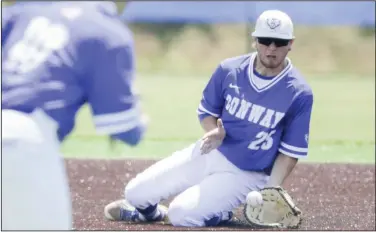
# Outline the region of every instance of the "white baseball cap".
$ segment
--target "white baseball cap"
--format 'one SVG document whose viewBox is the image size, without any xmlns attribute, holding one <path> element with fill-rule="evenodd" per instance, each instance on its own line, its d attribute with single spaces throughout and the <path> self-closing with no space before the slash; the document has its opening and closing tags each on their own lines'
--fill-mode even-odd
<svg viewBox="0 0 376 233">
<path fill-rule="evenodd" d="M 253 37 L 263 37 L 274 38 L 285 39 L 289 40 L 295 38 L 293 34 L 293 24 L 291 18 L 285 13 L 281 11 L 277 10 L 267 10 L 262 13 L 258 18 L 256 22 L 255 30 L 252 34 Z"/>
</svg>

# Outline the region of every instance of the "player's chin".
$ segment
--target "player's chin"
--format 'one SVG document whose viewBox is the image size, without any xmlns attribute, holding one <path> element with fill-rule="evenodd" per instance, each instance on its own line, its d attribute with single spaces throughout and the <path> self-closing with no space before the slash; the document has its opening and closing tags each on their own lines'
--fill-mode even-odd
<svg viewBox="0 0 376 233">
<path fill-rule="evenodd" d="M 278 68 L 281 63 L 281 62 L 278 61 L 274 59 L 271 59 L 266 62 L 265 63 L 265 67 L 271 69 L 273 69 Z"/>
<path fill-rule="evenodd" d="M 266 63 L 265 67 L 269 69 L 274 69 L 278 67 L 278 64 L 272 63 Z"/>
</svg>

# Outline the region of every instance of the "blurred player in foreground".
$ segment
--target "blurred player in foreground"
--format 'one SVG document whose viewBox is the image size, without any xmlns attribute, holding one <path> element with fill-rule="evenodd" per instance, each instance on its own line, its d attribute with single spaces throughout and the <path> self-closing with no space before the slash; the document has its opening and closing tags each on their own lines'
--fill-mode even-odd
<svg viewBox="0 0 376 233">
<path fill-rule="evenodd" d="M 143 137 L 146 126 L 135 94 L 132 89 L 134 78 L 134 55 L 132 34 L 119 18 L 115 4 L 110 2 L 24 2 L 3 9 L 2 24 L 2 178 L 2 230 L 68 230 L 72 228 L 71 204 L 69 188 L 63 159 L 59 151 L 60 144 L 74 128 L 76 112 L 87 102 L 90 106 L 98 133 L 108 135 L 112 138 L 131 145 L 137 145 Z"/>
<path fill-rule="evenodd" d="M 313 96 L 311 88 L 286 56 L 291 48 L 294 40 L 293 31 L 293 24 L 289 16 L 280 11 L 273 10 L 262 13 L 258 18 L 253 36 L 255 40 L 254 45 L 257 52 L 242 56 L 227 59 L 220 63 L 203 91 L 203 97 L 197 109 L 201 125 L 205 132 L 204 136 L 197 142 L 156 163 L 138 175 L 128 183 L 125 189 L 125 198 L 108 204 L 103 211 L 107 219 L 119 221 L 159 221 L 168 219 L 173 226 L 193 227 L 214 226 L 230 220 L 233 215 L 233 209 L 245 203 L 247 194 L 253 190 L 259 190 L 268 186 L 280 186 L 296 165 L 298 158 L 306 157 L 308 150 L 308 139 Z M 158 204 L 164 200 L 176 195 L 168 208 Z"/>
</svg>

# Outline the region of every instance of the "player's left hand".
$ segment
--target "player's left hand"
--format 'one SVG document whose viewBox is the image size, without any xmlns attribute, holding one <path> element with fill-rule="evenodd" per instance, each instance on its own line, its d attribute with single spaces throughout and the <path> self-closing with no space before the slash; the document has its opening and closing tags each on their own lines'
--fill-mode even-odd
<svg viewBox="0 0 376 233">
<path fill-rule="evenodd" d="M 200 148 L 201 154 L 206 154 L 215 149 L 221 145 L 226 134 L 223 124 L 222 120 L 218 118 L 217 123 L 217 128 L 214 129 L 208 132 L 203 136 L 202 141 Z"/>
</svg>

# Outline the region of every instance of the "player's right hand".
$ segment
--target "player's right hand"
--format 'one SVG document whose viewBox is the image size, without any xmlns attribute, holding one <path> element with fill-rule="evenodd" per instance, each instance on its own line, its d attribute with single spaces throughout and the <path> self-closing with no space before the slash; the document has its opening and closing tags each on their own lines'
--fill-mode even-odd
<svg viewBox="0 0 376 233">
<path fill-rule="evenodd" d="M 224 128 L 223 123 L 221 119 L 218 119 L 217 122 L 217 128 L 215 128 L 212 130 L 206 133 L 202 138 L 201 144 L 200 148 L 201 154 L 206 154 L 213 150 L 214 149 L 218 148 L 222 143 L 225 137 L 226 133 Z"/>
</svg>

